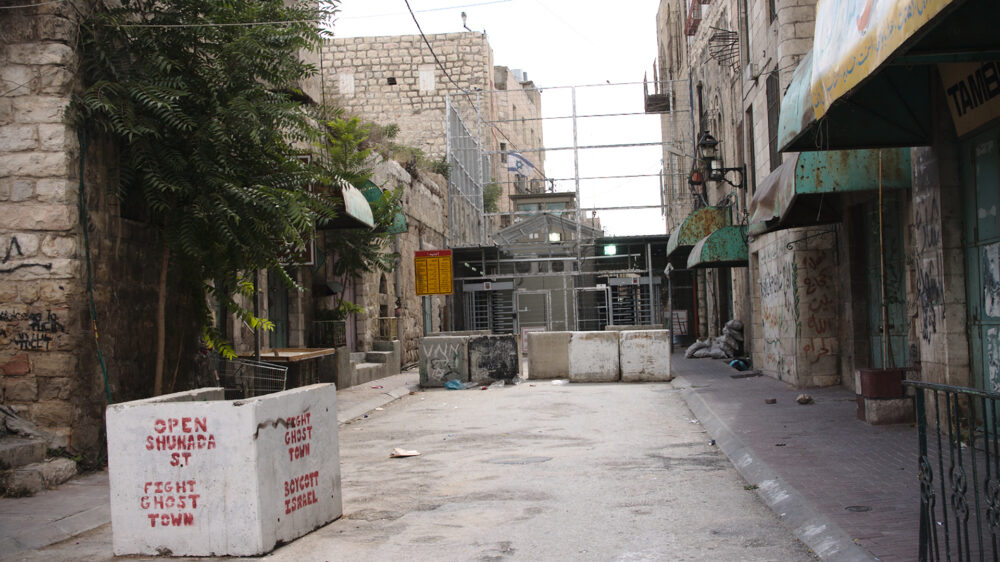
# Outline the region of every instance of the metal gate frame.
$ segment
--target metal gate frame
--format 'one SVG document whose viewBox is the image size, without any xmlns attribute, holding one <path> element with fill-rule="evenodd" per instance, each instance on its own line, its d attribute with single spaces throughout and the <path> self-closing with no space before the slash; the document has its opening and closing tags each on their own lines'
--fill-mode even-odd
<svg viewBox="0 0 1000 562">
<path fill-rule="evenodd" d="M 514 291 L 513 295 L 514 297 L 515 319 L 516 323 L 515 330 L 518 334 L 522 325 L 520 315 L 521 311 L 520 306 L 520 297 L 524 295 L 545 295 L 545 327 L 547 331 L 552 331 L 552 317 L 551 294 L 551 290 L 519 290 Z"/>
</svg>

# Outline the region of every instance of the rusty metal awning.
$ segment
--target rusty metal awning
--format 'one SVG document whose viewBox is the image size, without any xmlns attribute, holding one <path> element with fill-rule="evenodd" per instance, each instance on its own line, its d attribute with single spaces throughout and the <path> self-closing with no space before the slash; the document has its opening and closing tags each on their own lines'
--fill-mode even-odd
<svg viewBox="0 0 1000 562">
<path fill-rule="evenodd" d="M 813 48 L 800 62 L 781 104 L 778 143 L 782 151 L 806 151 L 929 145 L 932 135 L 932 89 L 941 88 L 934 76 L 937 69 L 951 65 L 1000 60 L 1000 50 L 996 41 L 995 23 L 1000 16 L 1000 3 L 995 0 L 922 0 L 917 10 L 911 0 L 880 0 L 876 2 L 845 2 L 822 0 L 817 2 Z"/>
<path fill-rule="evenodd" d="M 317 230 L 349 229 L 364 228 L 370 229 L 374 227 L 374 216 L 368 200 L 362 192 L 352 185 L 346 183 L 340 186 L 340 193 L 343 203 L 337 207 L 338 216 L 334 220 L 325 221 L 321 224 L 317 224 Z"/>
<path fill-rule="evenodd" d="M 669 262 L 677 268 L 685 268 L 690 251 L 698 242 L 713 232 L 731 223 L 729 208 L 715 207 L 704 207 L 694 211 L 683 220 L 670 234 L 667 247 L 667 257 Z"/>
<path fill-rule="evenodd" d="M 750 203 L 750 220 L 749 233 L 756 235 L 769 231 L 799 226 L 806 226 L 838 222 L 841 218 L 840 194 L 877 190 L 879 185 L 881 152 L 881 183 L 884 189 L 908 188 L 911 184 L 910 150 L 903 148 L 896 149 L 806 152 L 797 154 L 773 171 L 758 187 Z"/>
<path fill-rule="evenodd" d="M 687 269 L 734 267 L 744 267 L 748 265 L 747 227 L 743 225 L 731 225 L 720 228 L 699 241 L 692 249 L 688 258 Z"/>
</svg>

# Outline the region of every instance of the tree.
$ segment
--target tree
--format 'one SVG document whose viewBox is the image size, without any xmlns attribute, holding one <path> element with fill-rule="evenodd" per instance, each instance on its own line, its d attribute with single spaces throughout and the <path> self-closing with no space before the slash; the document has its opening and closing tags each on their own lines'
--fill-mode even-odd
<svg viewBox="0 0 1000 562">
<path fill-rule="evenodd" d="M 280 256 L 289 248 L 302 250 L 317 220 L 334 217 L 335 200 L 306 190 L 309 183 L 331 185 L 342 181 L 322 166 L 300 160 L 297 156 L 320 137 L 318 109 L 305 104 L 298 84 L 317 70 L 299 58 L 300 50 L 319 48 L 323 35 L 321 24 L 335 12 L 336 4 L 328 1 L 285 4 L 283 0 L 229 0 L 221 3 L 198 0 L 123 0 L 119 7 L 99 11 L 83 25 L 81 69 L 87 87 L 73 102 L 72 115 L 76 125 L 91 134 L 110 139 L 116 148 L 120 170 L 119 195 L 140 197 L 148 210 L 149 223 L 161 233 L 157 352 L 154 394 L 162 393 L 167 272 L 172 271 L 194 282 L 199 292 L 204 342 L 232 357 L 232 349 L 212 325 L 208 296 L 213 295 L 252 327 L 269 328 L 269 323 L 241 305 L 234 295 L 255 295 L 255 272 L 261 269 L 275 270 L 292 286 L 295 282 L 280 268 Z"/>
<path fill-rule="evenodd" d="M 332 267 L 334 275 L 342 278 L 364 272 L 391 271 L 396 267 L 398 254 L 389 251 L 388 247 L 394 235 L 389 233 L 397 215 L 401 210 L 402 187 L 383 191 L 379 199 L 371 204 L 375 226 L 372 230 L 358 229 L 331 230 L 325 233 L 325 245 L 335 251 L 337 258 Z M 344 118 L 341 111 L 334 111 L 335 118 L 326 123 L 322 139 L 317 145 L 318 160 L 327 168 L 359 188 L 364 188 L 371 178 L 372 170 L 370 166 L 372 125 L 362 122 L 356 117 Z"/>
</svg>

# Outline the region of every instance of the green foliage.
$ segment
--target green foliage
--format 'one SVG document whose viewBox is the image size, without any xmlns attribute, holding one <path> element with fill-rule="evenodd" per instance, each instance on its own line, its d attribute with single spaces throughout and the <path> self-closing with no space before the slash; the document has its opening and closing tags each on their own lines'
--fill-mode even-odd
<svg viewBox="0 0 1000 562">
<path fill-rule="evenodd" d="M 170 268 L 177 277 L 192 281 L 193 290 L 212 295 L 248 324 L 266 329 L 269 323 L 242 307 L 229 291 L 215 291 L 212 285 L 238 288 L 237 294 L 252 294 L 255 271 L 262 269 L 280 270 L 280 257 L 287 248 L 302 250 L 318 219 L 334 216 L 335 200 L 308 192 L 309 183 L 331 184 L 339 181 L 319 164 L 300 161 L 297 145 L 312 143 L 321 136 L 315 110 L 302 103 L 298 84 L 316 70 L 299 59 L 299 50 L 319 48 L 323 35 L 320 23 L 333 14 L 336 5 L 328 1 L 286 4 L 281 0 L 232 0 L 228 2 L 125 0 L 117 7 L 99 11 L 83 25 L 81 60 L 86 89 L 73 100 L 70 116 L 89 135 L 110 139 L 116 146 L 120 171 L 119 194 L 138 192 L 148 208 L 149 223 L 159 229 L 171 257 Z M 200 298 L 206 344 L 232 351 L 212 325 L 208 299 Z M 278 25 L 216 25 L 274 21 L 295 22 Z M 286 283 L 295 284 L 282 270 Z"/>
<path fill-rule="evenodd" d="M 449 174 L 450 170 L 450 165 L 444 155 L 438 159 L 431 161 L 431 170 L 435 173 L 439 174 L 447 178 Z"/>
<path fill-rule="evenodd" d="M 336 118 L 326 121 L 322 139 L 319 144 L 318 158 L 324 167 L 334 173 L 333 177 L 341 178 L 352 185 L 360 187 L 371 178 L 372 171 L 367 161 L 373 150 L 365 145 L 374 126 L 369 123 L 362 124 L 358 117 L 342 118 L 342 110 L 336 110 Z"/>
<path fill-rule="evenodd" d="M 327 246 L 336 249 L 336 258 L 332 266 L 333 274 L 340 276 L 356 275 L 364 272 L 391 271 L 395 268 L 399 255 L 388 250 L 394 235 L 388 234 L 388 229 L 393 223 L 395 216 L 401 209 L 402 187 L 392 191 L 384 191 L 379 200 L 371 204 L 375 225 L 373 230 L 359 229 L 346 229 L 327 231 L 325 241 Z"/>
<path fill-rule="evenodd" d="M 485 185 L 483 189 L 483 202 L 485 211 L 491 213 L 495 213 L 499 211 L 498 203 L 501 193 L 501 188 L 499 184 L 492 182 Z"/>
</svg>

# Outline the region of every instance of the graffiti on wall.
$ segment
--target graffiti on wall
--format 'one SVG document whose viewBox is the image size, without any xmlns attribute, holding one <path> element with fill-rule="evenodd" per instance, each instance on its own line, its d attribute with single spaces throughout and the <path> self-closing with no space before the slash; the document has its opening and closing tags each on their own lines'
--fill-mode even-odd
<svg viewBox="0 0 1000 562">
<path fill-rule="evenodd" d="M 44 312 L 28 312 L 4 309 L 0 309 L 0 346 L 10 346 L 21 351 L 49 351 L 56 337 L 67 332 L 66 327 L 57 313 L 49 309 Z"/>
<path fill-rule="evenodd" d="M 1000 318 L 1000 243 L 995 243 L 983 247 L 982 258 L 982 266 L 984 301 L 984 312 L 987 316 L 995 318 Z"/>
<path fill-rule="evenodd" d="M 12 263 L 8 266 L 12 259 L 17 259 L 25 257 L 19 241 L 16 236 L 12 236 L 6 244 L 6 248 L 3 256 L 0 260 L 0 273 L 11 273 L 23 268 L 34 267 L 38 267 L 49 270 L 52 268 L 52 263 L 31 262 L 24 262 Z"/>
<path fill-rule="evenodd" d="M 426 370 L 428 380 L 444 382 L 454 379 L 465 381 L 468 376 L 467 372 L 468 366 L 464 364 L 463 344 L 456 342 L 430 342 L 425 339 L 422 345 L 424 356 L 424 364 L 420 367 Z"/>
<path fill-rule="evenodd" d="M 991 327 L 986 330 L 986 336 L 983 341 L 985 348 L 985 356 L 984 361 L 985 365 L 986 389 L 992 392 L 1000 392 L 1000 330 L 995 327 Z"/>
<path fill-rule="evenodd" d="M 761 250 L 759 254 L 760 284 L 760 307 L 761 311 L 763 344 L 762 355 L 759 365 L 762 370 L 775 374 L 784 379 L 790 376 L 794 361 L 786 357 L 781 342 L 794 337 L 795 322 L 794 303 L 797 298 L 796 283 L 796 268 L 790 254 L 781 250 L 785 247 L 781 244 L 775 243 Z"/>
<path fill-rule="evenodd" d="M 922 266 L 917 275 L 917 285 L 918 301 L 920 309 L 920 322 L 921 338 L 926 342 L 930 342 L 932 334 L 936 333 L 938 326 L 938 319 L 941 308 L 943 294 L 937 256 L 923 259 Z"/>
</svg>

